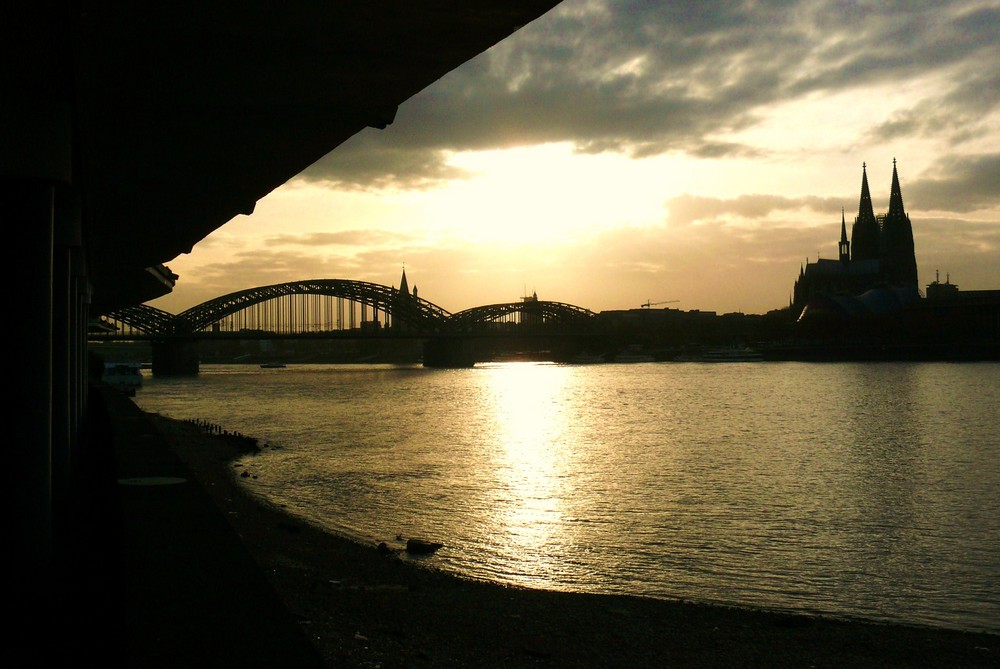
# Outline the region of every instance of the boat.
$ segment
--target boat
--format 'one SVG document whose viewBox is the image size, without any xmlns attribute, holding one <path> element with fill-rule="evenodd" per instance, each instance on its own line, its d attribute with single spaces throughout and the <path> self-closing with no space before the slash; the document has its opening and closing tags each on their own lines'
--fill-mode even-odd
<svg viewBox="0 0 1000 669">
<path fill-rule="evenodd" d="M 260 368 L 267 369 L 271 369 L 284 368 L 287 366 L 283 363 L 277 362 L 272 362 L 268 363 L 264 363 L 260 364 Z"/>
<path fill-rule="evenodd" d="M 105 362 L 101 380 L 105 383 L 120 390 L 125 393 L 131 396 L 135 395 L 136 390 L 142 386 L 141 364 L 138 362 Z"/>
</svg>

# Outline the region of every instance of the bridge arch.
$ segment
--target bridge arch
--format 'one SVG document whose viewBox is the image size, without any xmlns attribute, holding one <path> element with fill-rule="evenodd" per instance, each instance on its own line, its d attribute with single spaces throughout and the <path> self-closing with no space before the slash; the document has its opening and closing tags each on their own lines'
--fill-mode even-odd
<svg viewBox="0 0 1000 669">
<path fill-rule="evenodd" d="M 238 291 L 209 300 L 176 315 L 143 304 L 101 316 L 108 326 L 103 335 L 94 331 L 95 340 L 140 332 L 153 341 L 154 374 L 197 374 L 199 359 L 197 340 L 215 335 L 260 338 L 341 333 L 380 336 L 379 312 L 386 314 L 384 325 L 390 334 L 424 339 L 424 361 L 426 366 L 468 366 L 484 355 L 489 356 L 501 351 L 515 339 L 547 342 L 562 355 L 584 338 L 599 334 L 597 313 L 568 303 L 538 300 L 535 296 L 515 302 L 478 306 L 453 314 L 436 305 L 400 289 L 367 282 L 342 279 L 315 279 L 270 285 Z M 345 306 L 350 313 L 350 326 L 342 317 Z M 358 305 L 362 306 L 360 324 L 354 319 Z M 336 324 L 331 320 L 331 306 L 337 306 Z M 374 311 L 372 321 L 367 321 L 366 306 Z M 319 300 L 298 298 L 318 295 Z M 336 298 L 336 303 L 324 298 Z"/>
<path fill-rule="evenodd" d="M 433 303 L 395 288 L 373 283 L 343 279 L 315 279 L 262 286 L 238 291 L 209 300 L 177 315 L 146 305 L 131 306 L 102 316 L 103 320 L 120 334 L 127 329 L 150 336 L 183 337 L 203 332 L 235 314 L 283 297 L 316 295 L 337 298 L 372 308 L 376 317 L 379 311 L 392 317 L 392 327 L 416 333 L 437 334 L 485 334 L 515 331 L 525 333 L 565 329 L 579 332 L 588 330 L 596 325 L 596 314 L 588 309 L 566 303 L 525 298 L 520 301 L 479 306 L 452 314 Z M 287 316 L 293 310 L 289 308 L 280 316 Z"/>
<path fill-rule="evenodd" d="M 452 332 L 469 332 L 502 329 L 515 325 L 521 328 L 544 328 L 563 327 L 584 328 L 591 324 L 596 317 L 595 312 L 567 303 L 527 299 L 518 302 L 494 304 L 474 307 L 451 315 L 448 321 L 448 330 Z"/>
<path fill-rule="evenodd" d="M 175 315 L 160 309 L 144 304 L 125 307 L 103 315 L 100 320 L 102 325 L 111 327 L 117 333 L 126 332 L 130 334 L 137 332 L 142 334 L 155 335 L 172 332 Z"/>
<path fill-rule="evenodd" d="M 402 324 L 423 331 L 433 332 L 439 330 L 447 320 L 451 313 L 428 301 L 402 292 L 397 289 L 379 284 L 345 279 L 314 279 L 265 286 L 239 291 L 204 302 L 177 315 L 174 322 L 174 333 L 194 333 L 210 327 L 225 317 L 257 305 L 286 296 L 299 295 L 314 295 L 341 298 L 373 308 L 377 312 L 390 314 L 395 325 Z"/>
</svg>

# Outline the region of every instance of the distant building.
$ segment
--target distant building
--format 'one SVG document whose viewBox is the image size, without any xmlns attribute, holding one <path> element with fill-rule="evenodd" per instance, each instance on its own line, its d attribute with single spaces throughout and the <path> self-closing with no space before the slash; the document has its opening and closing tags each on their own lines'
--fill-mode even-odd
<svg viewBox="0 0 1000 669">
<path fill-rule="evenodd" d="M 418 301 L 418 288 L 414 286 L 411 294 L 408 283 L 404 267 L 401 274 L 400 285 L 393 298 L 392 313 L 392 329 L 397 332 L 403 332 L 409 329 L 404 319 L 396 316 L 413 311 L 415 303 Z"/>
<path fill-rule="evenodd" d="M 877 287 L 885 287 L 919 296 L 917 268 L 911 221 L 904 208 L 895 159 L 894 160 L 888 211 L 883 214 L 874 214 L 865 165 L 863 171 L 859 210 L 852 226 L 850 242 L 847 236 L 846 219 L 842 209 L 841 233 L 837 259 L 820 259 L 801 268 L 793 290 L 792 307 L 799 312 L 814 298 L 836 296 L 857 296 Z"/>
<path fill-rule="evenodd" d="M 537 291 L 534 291 L 531 296 L 523 296 L 521 299 L 523 306 L 520 312 L 520 325 L 540 325 L 544 323 L 544 316 L 540 308 L 539 299 L 537 295 Z"/>
</svg>

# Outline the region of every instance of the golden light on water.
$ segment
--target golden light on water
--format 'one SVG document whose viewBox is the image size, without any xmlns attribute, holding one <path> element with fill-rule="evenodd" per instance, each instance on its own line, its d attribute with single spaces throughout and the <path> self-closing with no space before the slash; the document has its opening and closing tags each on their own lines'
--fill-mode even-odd
<svg viewBox="0 0 1000 669">
<path fill-rule="evenodd" d="M 470 370 L 431 370 L 309 365 L 267 374 L 249 365 L 220 366 L 191 379 L 151 379 L 138 396 L 145 411 L 225 421 L 286 448 L 268 449 L 249 464 L 263 475 L 246 482 L 268 499 L 329 530 L 391 543 L 396 535 L 425 537 L 445 543 L 429 564 L 457 574 L 516 586 L 687 599 L 855 616 L 924 625 L 951 625 L 996 631 L 998 592 L 994 580 L 1000 534 L 995 444 L 1000 443 L 991 397 L 996 394 L 996 372 L 990 366 L 916 363 L 895 365 L 745 364 L 551 365 L 485 364 Z M 248 387 L 276 406 L 244 401 Z"/>
<path fill-rule="evenodd" d="M 494 453 L 495 476 L 499 485 L 505 488 L 506 505 L 497 509 L 495 521 L 505 536 L 497 538 L 504 551 L 533 558 L 525 563 L 528 571 L 522 575 L 528 581 L 543 579 L 557 568 L 548 561 L 546 547 L 558 539 L 566 498 L 571 492 L 571 458 L 564 435 L 568 432 L 568 418 L 563 400 L 570 369 L 530 363 L 506 363 L 487 368 L 489 397 L 496 421 L 497 444 Z"/>
</svg>

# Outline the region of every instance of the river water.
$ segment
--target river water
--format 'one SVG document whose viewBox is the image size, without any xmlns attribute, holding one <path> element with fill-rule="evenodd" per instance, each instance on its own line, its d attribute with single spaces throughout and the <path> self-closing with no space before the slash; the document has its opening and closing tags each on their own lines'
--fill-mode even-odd
<svg viewBox="0 0 1000 669">
<path fill-rule="evenodd" d="M 630 594 L 1000 633 L 1000 363 L 901 363 L 827 364 L 757 362 L 570 365 L 501 362 L 452 371 L 411 366 L 291 365 L 285 369 L 205 365 L 197 378 L 146 378 L 135 399 L 140 408 L 180 419 L 201 419 L 260 439 L 272 447 L 242 462 L 257 478 L 242 479 L 255 491 L 321 527 L 401 548 L 397 537 L 422 537 L 446 544 L 426 564 L 474 577 L 539 588 Z"/>
</svg>

